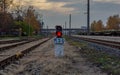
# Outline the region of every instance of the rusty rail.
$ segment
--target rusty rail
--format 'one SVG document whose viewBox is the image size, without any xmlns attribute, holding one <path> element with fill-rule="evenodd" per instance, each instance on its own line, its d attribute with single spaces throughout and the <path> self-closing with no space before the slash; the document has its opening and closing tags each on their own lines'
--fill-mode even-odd
<svg viewBox="0 0 120 75">
<path fill-rule="evenodd" d="M 3 69 L 8 65 L 21 58 L 26 54 L 27 54 L 31 51 L 33 50 L 40 45 L 48 41 L 49 40 L 51 39 L 48 38 L 46 39 L 45 39 L 41 42 L 33 46 L 21 51 L 21 52 L 14 54 L 0 61 L 0 70 Z"/>
</svg>

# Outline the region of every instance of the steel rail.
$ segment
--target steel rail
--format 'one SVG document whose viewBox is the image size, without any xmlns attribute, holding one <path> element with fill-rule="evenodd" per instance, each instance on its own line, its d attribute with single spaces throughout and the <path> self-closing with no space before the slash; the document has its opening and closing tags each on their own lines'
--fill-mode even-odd
<svg viewBox="0 0 120 75">
<path fill-rule="evenodd" d="M 0 70 L 4 69 L 5 67 L 17 60 L 23 57 L 25 57 L 23 56 L 29 53 L 29 52 L 33 50 L 40 45 L 48 41 L 49 40 L 51 39 L 49 38 L 45 38 L 47 39 L 44 39 L 40 42 L 26 49 L 22 50 L 18 53 L 16 53 L 12 55 L 10 55 L 10 56 L 5 58 L 5 59 L 0 60 Z"/>
<path fill-rule="evenodd" d="M 27 41 L 23 40 L 22 40 L 18 42 L 17 40 L 17 43 L 13 43 L 9 44 L 8 45 L 4 44 L 1 46 L 0 44 L 0 52 L 14 47 L 28 43 L 39 39 L 32 39 L 30 40 L 25 40 Z"/>
<path fill-rule="evenodd" d="M 90 42 L 91 42 L 103 45 L 108 46 L 113 48 L 120 49 L 120 42 L 108 41 L 106 40 L 94 39 L 81 37 L 72 36 L 72 38 L 75 38 L 83 40 Z"/>
</svg>

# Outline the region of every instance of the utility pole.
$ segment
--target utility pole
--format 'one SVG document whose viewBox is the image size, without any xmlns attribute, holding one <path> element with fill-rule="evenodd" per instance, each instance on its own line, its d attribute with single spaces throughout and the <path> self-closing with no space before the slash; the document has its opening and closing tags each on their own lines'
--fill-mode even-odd
<svg viewBox="0 0 120 75">
<path fill-rule="evenodd" d="M 29 32 L 28 37 L 32 36 L 31 35 L 31 28 L 30 30 L 31 26 L 31 17 L 30 10 L 31 12 L 31 7 L 29 7 L 28 10 L 28 14 L 27 14 L 29 18 L 28 20 L 29 22 L 29 30 L 28 34 Z"/>
<path fill-rule="evenodd" d="M 67 35 L 67 31 L 66 33 L 67 29 L 66 24 L 67 26 L 66 20 L 65 22 L 65 35 Z"/>
<path fill-rule="evenodd" d="M 47 24 L 47 37 L 48 35 L 49 30 L 48 32 L 48 30 L 49 28 Z"/>
<path fill-rule="evenodd" d="M 20 7 L 21 5 L 20 0 L 19 0 L 19 4 L 18 11 L 18 21 L 20 25 Z M 22 28 L 20 26 L 19 31 L 19 36 L 21 39 L 22 32 Z"/>
<path fill-rule="evenodd" d="M 29 32 L 28 37 L 30 37 L 30 24 L 31 14 L 27 15 L 29 16 L 29 31 L 28 34 Z M 29 8 L 28 10 L 30 10 Z"/>
<path fill-rule="evenodd" d="M 65 30 L 64 26 L 64 24 L 62 29 L 63 31 L 63 35 L 65 34 L 64 31 L 65 33 L 64 28 Z"/>
<path fill-rule="evenodd" d="M 71 14 L 69 14 L 69 36 L 71 36 Z"/>
<path fill-rule="evenodd" d="M 87 35 L 91 34 L 90 33 L 90 0 L 87 0 Z"/>
<path fill-rule="evenodd" d="M 29 32 L 28 36 L 30 37 L 30 15 L 29 18 Z"/>
</svg>

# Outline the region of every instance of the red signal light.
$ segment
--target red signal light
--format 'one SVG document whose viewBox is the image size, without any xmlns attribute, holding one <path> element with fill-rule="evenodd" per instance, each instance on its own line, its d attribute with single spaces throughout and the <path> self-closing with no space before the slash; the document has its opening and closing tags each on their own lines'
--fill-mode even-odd
<svg viewBox="0 0 120 75">
<path fill-rule="evenodd" d="M 56 32 L 57 37 L 61 37 L 62 36 L 62 32 L 58 31 L 59 32 Z"/>
</svg>

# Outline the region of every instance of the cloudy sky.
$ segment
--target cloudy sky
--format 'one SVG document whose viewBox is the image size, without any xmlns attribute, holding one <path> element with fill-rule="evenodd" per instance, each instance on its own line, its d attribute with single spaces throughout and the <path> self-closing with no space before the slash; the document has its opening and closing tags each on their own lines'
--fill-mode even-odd
<svg viewBox="0 0 120 75">
<path fill-rule="evenodd" d="M 20 0 L 24 6 L 33 5 L 37 11 L 38 11 L 43 15 L 43 19 L 45 23 L 45 28 L 48 24 L 49 28 L 54 28 L 56 24 L 57 25 L 64 25 L 65 21 L 67 22 L 67 27 L 69 26 L 68 23 L 69 22 L 68 18 L 69 14 L 72 14 L 72 28 L 80 28 L 81 26 L 85 26 L 87 25 L 86 21 L 87 23 L 87 14 L 85 14 L 87 10 L 87 0 Z M 94 20 L 99 20 L 101 19 L 104 23 L 105 24 L 108 17 L 113 15 L 118 14 L 120 15 L 120 0 L 90 0 L 91 8 L 90 6 L 91 12 L 91 23 Z"/>
</svg>

